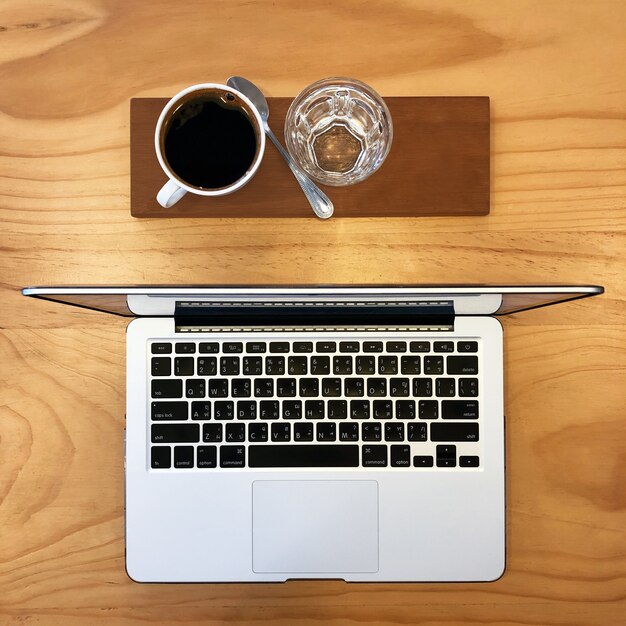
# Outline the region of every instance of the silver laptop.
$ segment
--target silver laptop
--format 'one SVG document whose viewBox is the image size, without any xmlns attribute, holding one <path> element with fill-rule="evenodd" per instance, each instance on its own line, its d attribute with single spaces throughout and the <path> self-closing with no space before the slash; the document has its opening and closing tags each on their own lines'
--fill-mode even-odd
<svg viewBox="0 0 626 626">
<path fill-rule="evenodd" d="M 132 580 L 144 582 L 262 582 L 295 579 L 343 579 L 347 581 L 490 581 L 499 578 L 505 570 L 505 480 L 502 327 L 495 316 L 603 293 L 597 286 L 503 287 L 421 286 L 399 287 L 32 287 L 23 294 L 134 317 L 127 330 L 126 487 L 126 569 Z"/>
</svg>

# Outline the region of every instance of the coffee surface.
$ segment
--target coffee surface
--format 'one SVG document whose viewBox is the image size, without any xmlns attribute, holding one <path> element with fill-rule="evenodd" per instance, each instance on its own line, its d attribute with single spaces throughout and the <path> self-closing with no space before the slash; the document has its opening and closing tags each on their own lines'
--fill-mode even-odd
<svg viewBox="0 0 626 626">
<path fill-rule="evenodd" d="M 244 176 L 252 164 L 256 155 L 257 141 L 253 126 L 246 114 L 236 102 L 231 105 L 225 103 L 215 96 L 200 96 L 181 105 L 171 118 L 165 131 L 164 146 L 164 153 L 171 169 L 181 180 L 192 186 L 204 189 L 217 189 L 231 185 Z"/>
</svg>

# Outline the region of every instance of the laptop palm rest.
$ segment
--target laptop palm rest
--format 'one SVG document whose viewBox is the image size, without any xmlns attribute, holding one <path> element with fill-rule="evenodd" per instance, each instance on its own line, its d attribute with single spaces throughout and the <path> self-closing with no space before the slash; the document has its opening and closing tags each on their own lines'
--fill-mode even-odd
<svg viewBox="0 0 626 626">
<path fill-rule="evenodd" d="M 253 522 L 252 526 L 253 568 L 254 573 L 320 574 L 329 573 L 372 573 L 378 571 L 378 482 L 369 480 L 280 480 L 276 481 L 254 481 L 253 486 Z"/>
</svg>

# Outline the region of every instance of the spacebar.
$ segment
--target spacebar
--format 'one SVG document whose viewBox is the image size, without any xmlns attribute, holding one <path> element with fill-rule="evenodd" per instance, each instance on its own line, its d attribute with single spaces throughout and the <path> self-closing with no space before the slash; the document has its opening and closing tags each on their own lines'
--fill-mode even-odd
<svg viewBox="0 0 626 626">
<path fill-rule="evenodd" d="M 317 467 L 359 467 L 359 445 L 252 445 L 248 445 L 249 467 L 254 468 Z"/>
</svg>

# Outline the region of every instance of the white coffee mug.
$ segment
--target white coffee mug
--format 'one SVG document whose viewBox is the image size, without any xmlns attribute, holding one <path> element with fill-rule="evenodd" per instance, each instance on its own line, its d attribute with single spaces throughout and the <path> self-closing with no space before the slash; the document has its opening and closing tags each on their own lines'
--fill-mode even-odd
<svg viewBox="0 0 626 626">
<path fill-rule="evenodd" d="M 157 200 L 162 207 L 169 208 L 177 202 L 188 192 L 204 196 L 219 196 L 229 194 L 243 187 L 255 174 L 261 162 L 265 147 L 265 134 L 262 120 L 258 111 L 253 104 L 244 94 L 228 86 L 215 83 L 205 83 L 188 87 L 173 97 L 167 104 L 159 116 L 155 131 L 155 148 L 158 162 L 169 179 L 157 194 Z M 243 174 L 232 183 L 216 188 L 208 188 L 194 185 L 184 180 L 172 170 L 165 153 L 165 136 L 168 130 L 168 123 L 181 106 L 197 97 L 201 98 L 203 94 L 226 98 L 233 103 L 234 108 L 239 107 L 248 119 L 255 132 L 256 144 L 256 150 L 252 162 Z"/>
</svg>

